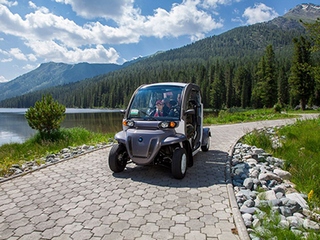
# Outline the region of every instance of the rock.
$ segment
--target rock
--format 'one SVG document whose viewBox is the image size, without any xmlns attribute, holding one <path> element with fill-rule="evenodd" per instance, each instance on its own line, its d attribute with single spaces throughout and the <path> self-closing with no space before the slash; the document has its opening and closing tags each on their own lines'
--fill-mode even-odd
<svg viewBox="0 0 320 240">
<path fill-rule="evenodd" d="M 253 200 L 249 199 L 250 200 L 246 200 L 243 204 L 243 206 L 248 207 L 249 208 L 254 207 L 255 203 Z"/>
<path fill-rule="evenodd" d="M 282 220 L 279 222 L 279 226 L 281 226 L 283 228 L 289 228 L 290 227 L 290 223 L 286 220 Z"/>
<path fill-rule="evenodd" d="M 253 186 L 254 182 L 254 179 L 252 178 L 246 178 L 243 183 L 243 186 L 248 189 L 251 190 Z"/>
<path fill-rule="evenodd" d="M 295 201 L 297 203 L 301 206 L 301 208 L 307 209 L 309 208 L 307 203 L 303 197 L 302 198 L 301 194 L 297 193 L 289 193 L 291 194 L 287 194 L 286 197 L 291 200 Z"/>
<path fill-rule="evenodd" d="M 254 219 L 252 222 L 252 227 L 255 228 L 262 226 L 261 225 L 261 223 L 259 219 Z"/>
<path fill-rule="evenodd" d="M 242 214 L 247 213 L 252 215 L 256 212 L 256 208 L 252 207 L 242 206 L 240 209 L 240 211 Z"/>
<path fill-rule="evenodd" d="M 283 193 L 281 194 L 285 195 L 285 186 L 281 185 L 279 185 L 275 186 L 272 190 L 277 194 L 278 193 Z"/>
<path fill-rule="evenodd" d="M 303 224 L 304 220 L 301 219 L 294 216 L 291 216 L 286 218 L 288 222 L 289 222 L 291 227 L 300 228 L 304 225 Z"/>
<path fill-rule="evenodd" d="M 275 169 L 273 172 L 281 178 L 285 180 L 290 180 L 292 176 L 290 172 L 279 169 Z"/>
<path fill-rule="evenodd" d="M 264 150 L 260 148 L 252 147 L 252 150 L 253 154 L 261 154 L 265 152 Z"/>
<path fill-rule="evenodd" d="M 87 150 L 91 147 L 90 146 L 83 144 L 85 145 L 82 145 L 81 149 L 83 150 Z"/>
<path fill-rule="evenodd" d="M 282 201 L 279 199 L 274 199 L 269 201 L 270 205 L 275 206 L 282 206 Z"/>
<path fill-rule="evenodd" d="M 252 167 L 256 166 L 258 162 L 256 162 L 258 161 L 253 158 L 250 158 L 246 160 L 247 164 L 251 167 Z"/>
<path fill-rule="evenodd" d="M 246 220 L 251 221 L 253 219 L 252 215 L 248 213 L 243 213 L 245 214 L 242 214 L 243 219 Z"/>
<path fill-rule="evenodd" d="M 319 224 L 309 219 L 304 219 L 303 223 L 303 227 L 308 230 L 318 231 L 317 232 L 320 230 L 320 228 Z"/>
<path fill-rule="evenodd" d="M 65 148 L 61 150 L 60 153 L 65 154 L 66 153 L 70 153 L 70 149 L 66 148 Z"/>
<path fill-rule="evenodd" d="M 274 191 L 272 190 L 268 190 L 270 191 L 263 192 L 258 194 L 257 198 L 261 200 L 263 199 L 264 200 L 269 200 L 267 201 L 275 200 L 277 199 Z"/>
<path fill-rule="evenodd" d="M 251 178 L 258 178 L 259 174 L 259 170 L 255 169 L 251 171 L 248 172 L 250 172 L 249 175 Z"/>
<path fill-rule="evenodd" d="M 277 199 L 280 199 L 284 197 L 285 195 L 281 192 L 277 192 L 276 195 Z"/>
<path fill-rule="evenodd" d="M 256 237 L 253 232 L 261 227 L 260 219 L 268 217 L 267 213 L 263 212 L 264 209 L 271 208 L 271 212 L 275 213 L 279 213 L 280 218 L 279 227 L 288 228 L 292 231 L 306 236 L 307 232 L 303 232 L 303 228 L 315 231 L 320 231 L 318 223 L 310 220 L 306 220 L 310 214 L 305 215 L 301 214 L 307 212 L 308 206 L 306 202 L 307 196 L 299 193 L 295 190 L 295 185 L 290 182 L 291 174 L 283 170 L 284 162 L 283 160 L 273 157 L 262 149 L 238 143 L 235 148 L 235 153 L 232 159 L 232 165 L 231 174 L 234 187 L 237 203 L 245 223 L 248 232 L 252 238 Z M 283 137 L 271 136 L 274 146 L 279 147 L 284 139 Z M 274 129 L 268 128 L 266 133 L 271 135 L 275 133 Z M 266 192 L 261 192 L 263 190 Z"/>
<path fill-rule="evenodd" d="M 280 182 L 283 180 L 280 177 L 270 172 L 266 173 L 263 173 L 259 174 L 259 180 L 261 181 L 266 180 L 264 181 L 271 180 L 277 180 L 275 181 Z"/>
<path fill-rule="evenodd" d="M 289 208 L 285 206 L 280 206 L 279 208 L 280 212 L 283 216 L 288 217 L 293 215 L 293 213 L 290 208 Z"/>
</svg>

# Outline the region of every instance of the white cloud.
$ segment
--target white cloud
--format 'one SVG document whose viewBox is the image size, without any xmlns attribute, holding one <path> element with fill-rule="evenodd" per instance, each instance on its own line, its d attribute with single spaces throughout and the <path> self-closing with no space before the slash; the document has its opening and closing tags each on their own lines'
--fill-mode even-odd
<svg viewBox="0 0 320 240">
<path fill-rule="evenodd" d="M 98 45 L 94 48 L 87 48 L 83 49 L 77 48 L 73 48 L 71 49 L 60 45 L 53 41 L 31 41 L 26 44 L 36 53 L 36 55 L 47 60 L 45 61 L 51 61 L 72 63 L 81 62 L 85 62 L 106 63 L 104 62 L 116 63 L 119 57 L 118 54 L 114 48 L 105 49 L 102 45 Z"/>
<path fill-rule="evenodd" d="M 36 67 L 37 69 L 37 66 L 29 64 L 26 65 L 21 68 L 24 70 L 30 71 L 35 69 Z"/>
<path fill-rule="evenodd" d="M 0 4 L 2 4 L 6 5 L 10 7 L 13 6 L 17 6 L 18 4 L 18 2 L 16 1 L 0 0 Z"/>
<path fill-rule="evenodd" d="M 10 54 L 10 55 L 19 60 L 27 61 L 27 57 L 22 53 L 20 49 L 16 48 L 11 48 L 9 52 Z"/>
<path fill-rule="evenodd" d="M 0 75 L 0 83 L 8 82 L 10 80 L 8 80 L 3 76 Z"/>
<path fill-rule="evenodd" d="M 253 6 L 255 7 L 249 7 L 246 9 L 245 10 L 243 15 L 241 16 L 247 19 L 246 23 L 249 24 L 253 24 L 255 23 L 267 21 L 279 16 L 277 12 L 273 9 L 269 7 L 262 3 L 257 3 Z"/>
<path fill-rule="evenodd" d="M 222 20 L 215 20 L 212 16 L 212 9 L 218 4 L 228 4 L 232 1 L 239 1 L 237 0 L 183 0 L 181 4 L 174 3 L 169 11 L 159 8 L 155 10 L 153 15 L 147 16 L 141 15 L 140 9 L 134 7 L 134 0 L 93 0 L 89 1 L 83 0 L 54 0 L 57 2 L 70 5 L 77 15 L 92 20 L 81 26 L 74 21 L 54 14 L 44 7 L 38 7 L 34 2 L 30 1 L 28 3 L 32 12 L 24 16 L 12 13 L 7 6 L 16 4 L 5 0 L 0 0 L 0 26 L 1 32 L 18 37 L 34 52 L 30 54 L 25 54 L 17 49 L 11 49 L 11 55 L 15 58 L 21 60 L 28 60 L 35 61 L 41 57 L 49 61 L 70 62 L 84 61 L 93 62 L 117 62 L 119 55 L 115 49 L 111 47 L 106 47 L 103 45 L 138 43 L 141 37 L 155 37 L 159 38 L 172 37 L 189 36 L 192 41 L 197 40 L 204 37 L 206 33 L 223 26 Z M 100 22 L 95 20 L 102 17 L 113 20 L 115 24 L 114 26 L 105 25 Z M 203 7 L 208 6 L 210 10 Z"/>
<path fill-rule="evenodd" d="M 155 36 L 160 38 L 167 37 L 178 37 L 182 35 L 190 35 L 193 40 L 198 39 L 204 37 L 204 33 L 208 32 L 214 29 L 222 27 L 222 22 L 217 22 L 212 18 L 210 14 L 198 8 L 198 1 L 187 0 L 180 4 L 174 4 L 169 12 L 163 9 L 159 8 L 155 10 L 155 15 L 147 17 L 147 21 L 145 21 L 144 26 L 145 26 L 144 31 L 144 36 Z"/>
<path fill-rule="evenodd" d="M 28 2 L 29 6 L 30 7 L 34 9 L 38 9 L 37 8 L 36 4 L 31 1 Z"/>
<path fill-rule="evenodd" d="M 7 58 L 5 59 L 1 59 L 0 62 L 4 63 L 8 62 L 12 62 L 14 60 L 11 58 Z"/>
</svg>

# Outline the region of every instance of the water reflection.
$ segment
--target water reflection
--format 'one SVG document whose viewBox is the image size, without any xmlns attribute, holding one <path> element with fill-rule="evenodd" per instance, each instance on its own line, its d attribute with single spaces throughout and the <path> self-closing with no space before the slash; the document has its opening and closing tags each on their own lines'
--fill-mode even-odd
<svg viewBox="0 0 320 240">
<path fill-rule="evenodd" d="M 122 125 L 122 119 L 123 115 L 118 112 L 105 112 L 101 113 L 71 113 L 67 114 L 65 119 L 63 123 L 62 122 L 62 127 L 70 128 L 75 127 L 83 127 L 89 130 L 94 132 L 109 133 L 111 132 L 114 133 L 121 130 Z"/>
<path fill-rule="evenodd" d="M 24 116 L 24 114 L 10 113 L 0 113 L 0 145 L 2 145 L 6 143 L 18 142 L 19 143 L 23 142 L 35 134 L 35 131 L 29 127 L 26 120 Z"/>
<path fill-rule="evenodd" d="M 88 111 L 80 110 L 77 114 L 75 110 L 67 110 L 66 117 L 61 126 L 67 128 L 78 127 L 82 127 L 94 132 L 107 133 L 114 133 L 120 131 L 122 127 L 121 124 L 123 115 L 119 111 L 115 112 L 98 111 L 94 111 L 86 110 Z M 0 145 L 7 143 L 17 142 L 19 143 L 23 142 L 32 136 L 37 132 L 30 128 L 26 120 L 24 114 L 26 109 L 0 109 Z"/>
</svg>

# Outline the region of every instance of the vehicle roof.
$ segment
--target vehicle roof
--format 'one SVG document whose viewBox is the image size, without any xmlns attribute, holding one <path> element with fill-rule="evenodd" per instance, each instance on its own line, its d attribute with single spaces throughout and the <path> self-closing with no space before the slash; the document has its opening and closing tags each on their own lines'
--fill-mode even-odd
<svg viewBox="0 0 320 240">
<path fill-rule="evenodd" d="M 191 83 L 172 82 L 162 82 L 160 83 L 156 83 L 143 85 L 142 88 L 153 86 L 172 86 L 185 87 Z"/>
</svg>

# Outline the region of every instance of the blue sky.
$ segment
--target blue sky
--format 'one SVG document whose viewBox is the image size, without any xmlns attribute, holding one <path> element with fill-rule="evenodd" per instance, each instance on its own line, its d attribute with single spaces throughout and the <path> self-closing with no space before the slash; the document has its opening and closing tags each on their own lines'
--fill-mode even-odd
<svg viewBox="0 0 320 240">
<path fill-rule="evenodd" d="M 115 63 L 120 64 L 138 57 L 150 55 L 158 51 L 164 51 L 180 47 L 209 36 L 218 35 L 233 28 L 270 20 L 285 13 L 299 4 L 305 3 L 305 1 L 293 0 L 264 0 L 260 1 L 244 0 L 117 0 L 21 0 L 17 1 L 0 0 L 0 83 L 11 80 L 38 67 L 41 63 L 53 61 L 72 64 L 81 62 L 98 63 Z M 319 0 L 313 0 L 317 5 Z"/>
</svg>

